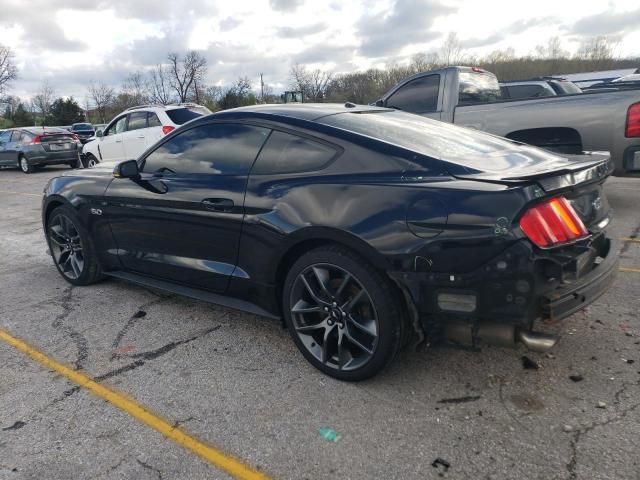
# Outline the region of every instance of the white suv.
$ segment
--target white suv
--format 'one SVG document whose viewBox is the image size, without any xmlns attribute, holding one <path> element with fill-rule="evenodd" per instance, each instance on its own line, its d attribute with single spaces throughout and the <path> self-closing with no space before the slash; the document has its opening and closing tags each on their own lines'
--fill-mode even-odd
<svg viewBox="0 0 640 480">
<path fill-rule="evenodd" d="M 130 108 L 118 115 L 102 130 L 98 130 L 95 137 L 87 142 L 84 146 L 82 152 L 84 167 L 90 167 L 102 162 L 114 163 L 129 159 L 136 159 L 148 148 L 174 129 L 190 120 L 211 113 L 206 107 L 195 104 L 177 104 L 164 106 L 160 105 L 147 105 Z"/>
</svg>

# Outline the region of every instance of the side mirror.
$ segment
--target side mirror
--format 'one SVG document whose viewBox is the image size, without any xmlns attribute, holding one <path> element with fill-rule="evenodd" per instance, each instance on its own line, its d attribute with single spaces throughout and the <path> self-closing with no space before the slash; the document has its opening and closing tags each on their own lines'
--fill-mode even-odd
<svg viewBox="0 0 640 480">
<path fill-rule="evenodd" d="M 116 178 L 135 178 L 139 177 L 139 167 L 136 160 L 128 160 L 120 163 L 114 168 L 113 175 Z"/>
<path fill-rule="evenodd" d="M 383 107 L 384 105 L 384 101 L 382 99 L 375 101 L 375 106 L 379 107 Z"/>
<path fill-rule="evenodd" d="M 102 129 L 98 129 L 96 132 L 96 137 L 103 137 L 103 131 Z"/>
</svg>

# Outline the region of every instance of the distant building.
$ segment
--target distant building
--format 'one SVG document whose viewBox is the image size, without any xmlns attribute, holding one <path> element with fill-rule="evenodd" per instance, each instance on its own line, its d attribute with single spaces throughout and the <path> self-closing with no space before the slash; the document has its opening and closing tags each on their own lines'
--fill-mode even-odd
<svg viewBox="0 0 640 480">
<path fill-rule="evenodd" d="M 628 68 L 626 69 L 622 69 L 601 71 L 580 73 L 554 75 L 554 77 L 561 77 L 573 82 L 580 87 L 588 87 L 596 83 L 603 82 L 608 82 L 624 76 L 636 73 L 640 73 L 640 68 Z"/>
</svg>

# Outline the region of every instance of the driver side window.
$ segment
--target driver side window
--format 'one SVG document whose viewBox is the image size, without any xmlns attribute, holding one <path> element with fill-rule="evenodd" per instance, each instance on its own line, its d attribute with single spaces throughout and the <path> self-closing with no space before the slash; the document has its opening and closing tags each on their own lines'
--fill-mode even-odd
<svg viewBox="0 0 640 480">
<path fill-rule="evenodd" d="M 125 131 L 126 129 L 126 122 L 127 118 L 126 115 L 117 120 L 115 123 L 111 124 L 111 126 L 105 131 L 104 136 L 107 136 L 121 133 Z"/>
</svg>

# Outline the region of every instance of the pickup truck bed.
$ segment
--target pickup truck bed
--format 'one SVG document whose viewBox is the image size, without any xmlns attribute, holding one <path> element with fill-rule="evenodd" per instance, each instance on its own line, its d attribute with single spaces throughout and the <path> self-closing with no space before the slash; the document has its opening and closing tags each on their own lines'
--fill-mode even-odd
<svg viewBox="0 0 640 480">
<path fill-rule="evenodd" d="M 381 106 L 394 107 L 443 121 L 474 128 L 522 142 L 564 153 L 576 154 L 586 151 L 609 151 L 614 162 L 616 175 L 640 174 L 640 134 L 634 136 L 635 129 L 629 130 L 629 121 L 640 123 L 640 89 L 586 93 L 514 100 L 501 100 L 498 82 L 494 75 L 481 69 L 466 67 L 449 67 L 444 69 L 421 73 L 402 81 L 395 86 L 376 103 Z"/>
</svg>

